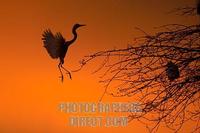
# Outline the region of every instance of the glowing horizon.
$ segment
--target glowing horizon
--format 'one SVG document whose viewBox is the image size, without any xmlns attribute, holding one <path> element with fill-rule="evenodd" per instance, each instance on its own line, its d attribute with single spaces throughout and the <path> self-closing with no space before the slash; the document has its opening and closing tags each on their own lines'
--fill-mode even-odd
<svg viewBox="0 0 200 133">
<path fill-rule="evenodd" d="M 1 72 L 2 76 L 0 77 L 1 85 L 1 101 L 0 105 L 2 108 L 0 111 L 0 133 L 6 133 L 17 132 L 42 133 L 46 132 L 51 133 L 64 133 L 68 132 L 73 133 L 85 132 L 90 133 L 94 132 L 98 133 L 103 132 L 107 133 L 111 131 L 117 133 L 123 132 L 130 133 L 133 131 L 138 132 L 148 132 L 144 125 L 136 121 L 129 123 L 127 127 L 111 128 L 99 127 L 95 128 L 89 127 L 85 127 L 77 128 L 66 126 L 68 114 L 62 114 L 57 109 L 58 104 L 63 101 L 76 102 L 98 102 L 103 92 L 103 85 L 98 83 L 99 79 L 99 74 L 91 74 L 98 63 L 96 62 L 89 64 L 87 68 L 83 68 L 80 72 L 72 73 L 73 80 L 69 80 L 66 75 L 63 83 L 61 83 L 59 78 L 60 74 L 57 68 L 58 60 L 51 59 L 43 46 L 42 37 L 42 32 L 46 29 L 50 28 L 54 32 L 61 32 L 64 37 L 68 40 L 72 39 L 71 27 L 78 22 L 88 25 L 78 30 L 78 38 L 74 44 L 69 48 L 65 60 L 65 67 L 72 71 L 79 67 L 79 60 L 85 56 L 98 51 L 115 48 L 127 47 L 127 44 L 132 42 L 133 37 L 143 35 L 140 31 L 136 30 L 135 27 L 139 27 L 149 33 L 154 33 L 157 29 L 153 28 L 158 26 L 171 23 L 188 24 L 196 23 L 196 18 L 189 19 L 185 17 L 167 13 L 168 11 L 181 6 L 195 3 L 195 1 L 168 0 L 164 1 L 154 0 L 126 0 L 122 1 L 118 0 L 104 0 L 100 1 L 96 0 L 68 0 L 52 1 L 44 0 L 26 1 L 20 0 L 18 1 L 3 1 L 0 6 L 1 16 L 0 26 L 1 28 L 1 43 L 0 47 Z M 116 98 L 106 95 L 103 100 L 108 102 L 117 101 L 125 101 L 131 98 Z M 161 132 L 168 131 L 165 126 L 158 130 Z M 183 132 L 192 126 L 188 124 L 185 129 L 180 130 Z"/>
</svg>

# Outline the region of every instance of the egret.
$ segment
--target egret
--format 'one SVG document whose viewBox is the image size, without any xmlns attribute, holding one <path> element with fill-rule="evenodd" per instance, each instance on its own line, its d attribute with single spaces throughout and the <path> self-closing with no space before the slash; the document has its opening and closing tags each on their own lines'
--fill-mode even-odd
<svg viewBox="0 0 200 133">
<path fill-rule="evenodd" d="M 42 35 L 42 39 L 44 44 L 44 46 L 46 49 L 51 58 L 55 59 L 59 59 L 59 62 L 58 67 L 61 74 L 61 80 L 63 83 L 63 74 L 61 68 L 65 71 L 66 71 L 69 76 L 70 79 L 72 79 L 71 74 L 67 69 L 63 67 L 64 61 L 65 56 L 67 52 L 69 46 L 74 43 L 78 36 L 76 30 L 80 27 L 84 26 L 86 25 L 79 24 L 75 24 L 72 29 L 72 32 L 74 36 L 71 40 L 67 41 L 65 39 L 60 32 L 58 32 L 54 35 L 51 31 L 50 29 L 45 30 Z"/>
</svg>

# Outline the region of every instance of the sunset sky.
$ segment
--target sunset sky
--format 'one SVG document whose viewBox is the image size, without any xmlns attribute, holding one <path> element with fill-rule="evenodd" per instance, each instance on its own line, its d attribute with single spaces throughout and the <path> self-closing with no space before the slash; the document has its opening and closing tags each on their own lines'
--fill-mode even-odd
<svg viewBox="0 0 200 133">
<path fill-rule="evenodd" d="M 67 40 L 72 38 L 71 29 L 75 22 L 88 25 L 78 30 L 78 38 L 74 44 L 70 47 L 66 57 L 64 66 L 70 70 L 76 70 L 79 66 L 79 62 L 84 56 L 98 51 L 115 48 L 120 48 L 127 47 L 127 44 L 132 42 L 133 38 L 142 34 L 134 27 L 138 27 L 149 33 L 157 32 L 154 28 L 161 25 L 174 23 L 183 24 L 191 24 L 199 20 L 194 17 L 182 17 L 175 14 L 168 13 L 175 8 L 187 5 L 194 5 L 196 0 L 11 0 L 9 1 L 1 1 L 0 8 L 0 30 L 1 28 L 0 37 L 0 74 L 1 72 L 0 81 L 1 85 L 0 94 L 0 133 L 94 133 L 107 132 L 120 133 L 129 133 L 136 132 L 147 133 L 146 127 L 138 122 L 131 122 L 127 127 L 113 128 L 107 128 L 103 127 L 95 128 L 86 127 L 82 128 L 76 128 L 67 126 L 67 118 L 69 114 L 60 113 L 57 109 L 58 104 L 64 101 L 73 102 L 97 102 L 103 92 L 103 88 L 99 81 L 99 74 L 91 74 L 96 66 L 92 63 L 78 72 L 72 74 L 72 80 L 65 77 L 63 84 L 59 78 L 59 72 L 57 68 L 58 60 L 52 60 L 43 46 L 42 37 L 42 32 L 49 27 L 54 33 L 60 31 Z M 114 98 L 106 95 L 102 102 L 119 101 L 124 99 L 119 98 Z M 164 133 L 165 127 L 161 127 L 159 131 Z"/>
</svg>

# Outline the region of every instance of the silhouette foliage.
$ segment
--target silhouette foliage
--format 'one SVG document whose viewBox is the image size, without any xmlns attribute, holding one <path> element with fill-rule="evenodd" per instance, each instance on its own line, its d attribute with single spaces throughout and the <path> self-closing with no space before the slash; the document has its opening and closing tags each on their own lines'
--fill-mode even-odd
<svg viewBox="0 0 200 133">
<path fill-rule="evenodd" d="M 184 123 L 188 121 L 192 121 L 196 122 L 193 132 L 197 132 L 200 131 L 200 76 L 200 25 L 198 24 L 186 26 L 187 25 L 171 24 L 159 27 L 160 31 L 153 35 L 148 34 L 140 29 L 145 35 L 141 37 L 135 38 L 133 43 L 129 44 L 127 48 L 106 50 L 107 51 L 100 51 L 84 57 L 81 61 L 81 68 L 85 66 L 93 60 L 101 59 L 103 61 L 95 72 L 102 72 L 101 83 L 105 84 L 105 91 L 100 100 L 102 100 L 104 93 L 116 97 L 132 97 L 137 99 L 141 103 L 142 113 L 130 113 L 129 116 L 130 120 L 137 120 L 145 124 L 150 132 L 156 131 L 161 123 L 163 123 L 169 128 L 176 132 L 180 130 Z M 182 15 L 194 14 L 199 7 L 199 3 L 197 8 L 180 8 L 175 11 L 180 11 Z"/>
</svg>

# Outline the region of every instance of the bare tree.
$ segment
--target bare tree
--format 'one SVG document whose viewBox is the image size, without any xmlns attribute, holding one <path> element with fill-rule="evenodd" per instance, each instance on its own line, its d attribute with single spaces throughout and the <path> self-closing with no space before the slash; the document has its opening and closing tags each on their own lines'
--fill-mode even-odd
<svg viewBox="0 0 200 133">
<path fill-rule="evenodd" d="M 138 113 L 130 113 L 129 116 L 130 120 L 137 120 L 145 124 L 151 133 L 158 130 L 160 123 L 164 123 L 169 128 L 177 132 L 178 132 L 186 121 L 194 121 L 195 123 L 193 132 L 200 132 L 200 25 L 196 24 L 187 26 L 178 24 L 172 24 L 159 27 L 161 31 L 153 35 L 148 34 L 140 29 L 144 34 L 144 36 L 136 38 L 132 44 L 129 44 L 127 48 L 121 49 L 115 49 L 97 52 L 85 57 L 81 62 L 81 68 L 85 66 L 93 60 L 102 59 L 102 62 L 99 67 L 95 72 L 99 71 L 103 72 L 101 81 L 105 86 L 105 92 L 100 100 L 102 100 L 104 94 L 108 94 L 117 97 L 127 96 L 136 98 L 141 104 L 142 112 Z M 191 8 L 181 8 L 176 11 L 181 11 L 182 15 L 195 14 L 196 8 Z"/>
</svg>

